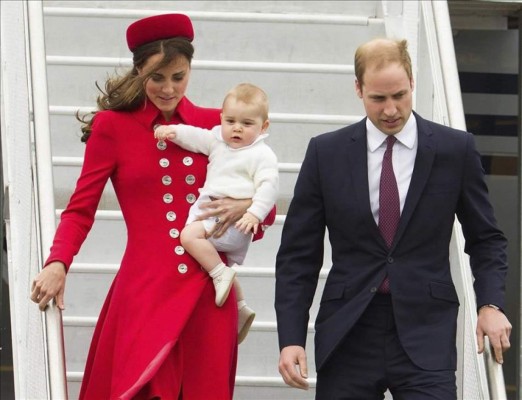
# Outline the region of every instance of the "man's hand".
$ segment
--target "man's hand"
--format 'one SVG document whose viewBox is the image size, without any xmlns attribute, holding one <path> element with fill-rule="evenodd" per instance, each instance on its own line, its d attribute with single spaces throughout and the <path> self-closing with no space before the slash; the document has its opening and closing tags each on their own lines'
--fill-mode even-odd
<svg viewBox="0 0 522 400">
<path fill-rule="evenodd" d="M 37 275 L 32 284 L 31 296 L 30 297 L 33 302 L 37 303 L 41 311 L 44 311 L 47 306 L 48 302 L 55 298 L 57 307 L 64 311 L 64 295 L 66 271 L 64 263 L 58 262 L 53 262 L 48 265 Z"/>
<path fill-rule="evenodd" d="M 308 376 L 307 361 L 306 354 L 304 348 L 300 346 L 288 346 L 281 349 L 279 364 L 279 371 L 285 382 L 288 385 L 299 389 L 308 390 L 309 384 L 307 380 Z"/>
<path fill-rule="evenodd" d="M 509 339 L 512 327 L 504 313 L 491 307 L 481 307 L 479 311 L 476 331 L 478 344 L 478 354 L 482 353 L 484 350 L 484 336 L 488 336 L 492 348 L 494 352 L 494 357 L 499 364 L 503 364 L 503 353 L 510 348 L 510 343 Z"/>
</svg>

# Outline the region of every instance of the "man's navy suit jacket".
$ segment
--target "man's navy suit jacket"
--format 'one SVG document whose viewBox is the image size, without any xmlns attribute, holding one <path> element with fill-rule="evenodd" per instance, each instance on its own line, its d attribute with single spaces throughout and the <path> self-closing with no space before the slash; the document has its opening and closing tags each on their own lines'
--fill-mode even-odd
<svg viewBox="0 0 522 400">
<path fill-rule="evenodd" d="M 497 225 L 489 199 L 480 157 L 475 148 L 473 135 L 428 121 L 415 114 L 418 130 L 418 149 L 410 184 L 396 236 L 390 249 L 385 245 L 371 212 L 368 187 L 366 119 L 348 127 L 318 136 L 311 140 L 296 183 L 294 195 L 285 222 L 276 264 L 276 308 L 280 349 L 289 345 L 305 346 L 309 312 L 323 262 L 324 235 L 327 230 L 332 250 L 332 265 L 325 285 L 315 326 L 315 355 L 317 371 L 321 368 L 366 308 L 387 273 L 389 277 L 392 301 L 398 334 L 405 351 L 416 365 L 427 370 L 456 369 L 456 325 L 459 301 L 451 276 L 449 261 L 449 245 L 456 215 L 462 226 L 474 278 L 474 287 L 478 305 L 491 304 L 504 308 L 505 277 L 507 272 L 506 249 L 507 241 Z"/>
</svg>

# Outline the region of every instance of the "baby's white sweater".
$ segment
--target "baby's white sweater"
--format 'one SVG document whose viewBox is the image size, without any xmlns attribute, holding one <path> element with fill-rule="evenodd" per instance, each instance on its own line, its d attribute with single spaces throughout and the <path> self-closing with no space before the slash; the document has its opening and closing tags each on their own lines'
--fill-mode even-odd
<svg viewBox="0 0 522 400">
<path fill-rule="evenodd" d="M 205 194 L 216 198 L 228 197 L 236 199 L 244 199 L 251 198 L 253 202 L 247 211 L 256 216 L 262 222 L 273 207 L 277 199 L 279 187 L 278 163 L 276 155 L 264 141 L 268 134 L 260 135 L 253 144 L 239 149 L 234 149 L 228 146 L 222 138 L 221 126 L 217 126 L 210 130 L 179 124 L 176 128 L 176 136 L 173 142 L 190 151 L 205 154 L 209 157 L 209 163 L 207 167 L 207 176 L 204 185 L 200 190 L 200 194 Z"/>
</svg>

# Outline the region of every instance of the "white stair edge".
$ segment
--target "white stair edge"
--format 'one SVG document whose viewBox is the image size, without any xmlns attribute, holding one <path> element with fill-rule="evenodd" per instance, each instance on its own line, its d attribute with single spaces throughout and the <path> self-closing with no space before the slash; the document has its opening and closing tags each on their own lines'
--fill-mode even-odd
<svg viewBox="0 0 522 400">
<path fill-rule="evenodd" d="M 343 74 L 354 74 L 354 66 L 345 64 L 328 64 L 294 63 L 262 62 L 240 61 L 224 61 L 194 60 L 191 64 L 193 69 L 211 70 L 246 71 L 283 72 L 301 73 L 305 72 L 318 73 Z M 48 55 L 46 58 L 48 65 L 77 66 L 93 66 L 116 67 L 132 67 L 132 58 L 126 58 L 86 56 L 68 56 Z"/>
<path fill-rule="evenodd" d="M 236 376 L 236 380 L 235 382 L 236 386 L 248 386 L 271 387 L 288 387 L 284 382 L 282 378 L 278 377 L 270 377 L 248 376 Z M 68 371 L 67 374 L 67 380 L 70 382 L 81 382 L 83 378 L 83 372 L 73 371 Z M 316 385 L 316 378 L 308 378 L 308 381 L 311 388 L 314 388 Z"/>
<path fill-rule="evenodd" d="M 94 317 L 90 316 L 89 317 L 71 316 L 63 316 L 63 326 L 74 327 L 93 327 L 97 324 L 98 317 Z M 251 331 L 266 332 L 277 332 L 277 323 L 270 321 L 254 321 L 251 328 Z M 314 333 L 315 331 L 313 323 L 308 323 L 308 333 Z"/>
<path fill-rule="evenodd" d="M 119 270 L 119 264 L 85 263 L 73 263 L 70 268 L 69 273 L 81 273 L 114 274 Z M 275 277 L 275 271 L 274 267 L 272 267 L 237 266 L 233 268 L 237 271 L 238 276 L 257 277 Z M 323 278 L 327 277 L 329 269 L 323 268 L 320 273 L 320 277 Z"/>
<path fill-rule="evenodd" d="M 361 25 L 365 26 L 372 24 L 384 25 L 384 19 L 375 17 L 357 16 L 330 14 L 267 13 L 247 12 L 224 12 L 186 11 L 182 12 L 194 20 L 209 21 L 225 21 L 266 22 L 297 23 L 322 24 Z M 165 13 L 170 13 L 173 11 L 149 10 L 102 9 L 94 8 L 76 8 L 54 7 L 44 7 L 44 16 L 80 17 L 113 18 L 140 18 Z"/>
<path fill-rule="evenodd" d="M 278 113 L 269 113 L 269 119 L 273 122 L 298 123 L 318 123 L 348 125 L 350 125 L 359 121 L 365 117 L 362 115 L 340 115 L 318 114 Z M 78 112 L 81 114 L 85 114 L 96 111 L 96 107 L 74 106 L 69 106 L 51 105 L 49 108 L 50 114 L 55 115 L 74 115 Z"/>
</svg>

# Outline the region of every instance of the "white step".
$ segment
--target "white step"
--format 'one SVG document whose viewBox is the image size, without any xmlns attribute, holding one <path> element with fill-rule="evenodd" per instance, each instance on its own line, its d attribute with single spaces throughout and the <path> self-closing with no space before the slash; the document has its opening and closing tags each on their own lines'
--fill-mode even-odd
<svg viewBox="0 0 522 400">
<path fill-rule="evenodd" d="M 321 68 L 301 72 L 244 70 L 240 65 L 231 70 L 221 70 L 217 80 L 215 70 L 194 67 L 187 95 L 194 103 L 211 107 L 220 107 L 225 93 L 240 82 L 250 82 L 263 88 L 269 97 L 271 110 L 276 113 L 358 115 L 363 114 L 363 107 L 360 100 L 355 94 L 354 88 L 355 76 L 348 67 L 342 67 L 339 73 L 326 68 L 326 72 Z M 51 105 L 73 105 L 79 107 L 92 106 L 98 95 L 95 82 L 103 83 L 107 75 L 114 73 L 115 68 L 100 66 L 66 66 L 53 64 L 48 66 L 49 86 L 49 101 Z"/>
<path fill-rule="evenodd" d="M 78 264 L 74 263 L 68 275 L 65 296 L 66 309 L 63 316 L 68 317 L 96 318 L 102 305 L 111 283 L 114 278 L 114 273 L 77 272 L 78 267 L 85 269 L 84 265 L 93 266 L 89 264 Z M 269 268 L 243 266 L 237 268 L 239 280 L 249 306 L 256 311 L 256 323 L 265 324 L 269 322 L 275 324 L 274 300 L 275 296 L 275 282 L 273 266 Z M 319 281 L 314 301 L 310 310 L 310 318 L 313 323 L 317 314 L 320 297 L 324 284 L 327 270 L 324 269 Z M 116 270 L 119 265 L 115 264 L 109 267 Z M 103 265 L 98 265 L 97 267 L 103 267 Z"/>
<path fill-rule="evenodd" d="M 314 114 L 304 113 L 291 114 L 271 112 L 270 117 L 271 124 L 269 130 L 270 135 L 266 142 L 272 147 L 280 162 L 291 163 L 299 163 L 303 160 L 308 143 L 311 138 L 320 134 L 338 129 L 360 119 L 362 115 L 342 115 L 322 114 L 329 111 L 325 109 L 317 109 Z M 61 106 L 53 106 L 51 110 L 51 128 L 53 155 L 57 157 L 83 157 L 85 146 L 80 140 L 81 135 L 80 124 L 73 116 L 79 107 Z M 79 172 L 70 171 L 74 180 Z M 68 183 L 65 187 L 72 191 L 72 187 Z M 346 89 L 348 95 L 351 89 Z"/>
<path fill-rule="evenodd" d="M 383 20 L 372 15 L 363 16 L 349 13 L 304 13 L 288 14 L 278 10 L 271 13 L 248 13 L 239 9 L 228 12 L 205 12 L 187 13 L 192 17 L 194 29 L 195 60 L 236 60 L 269 62 L 274 61 L 298 63 L 317 63 L 319 53 L 323 63 L 343 64 L 352 63 L 353 55 L 358 43 L 384 33 Z M 118 11 L 102 14 L 103 10 L 96 10 L 95 14 L 83 16 L 73 14 L 74 10 L 46 8 L 45 23 L 49 25 L 46 34 L 47 51 L 49 55 L 65 55 L 82 56 L 86 55 L 112 57 L 129 57 L 130 53 L 124 40 L 127 27 L 135 20 L 148 14 L 115 15 Z M 91 32 L 93 40 L 87 41 L 83 40 L 85 31 Z M 161 12 L 173 11 L 165 8 Z M 77 46 L 78 42 L 83 42 L 83 46 Z M 103 39 L 104 45 L 98 46 Z M 83 29 L 77 29 L 80 23 Z"/>
<path fill-rule="evenodd" d="M 315 387 L 312 385 L 308 391 L 300 390 L 288 387 L 282 383 L 279 377 L 270 377 L 267 383 L 259 384 L 252 384 L 248 383 L 250 377 L 245 377 L 237 376 L 234 394 L 234 400 L 313 400 L 315 397 Z M 68 385 L 68 389 L 69 399 L 77 399 L 79 394 L 81 379 L 75 376 L 73 380 L 69 380 Z"/>
</svg>

